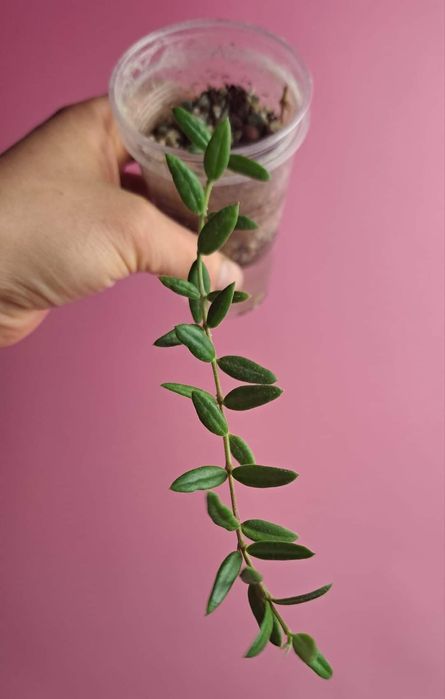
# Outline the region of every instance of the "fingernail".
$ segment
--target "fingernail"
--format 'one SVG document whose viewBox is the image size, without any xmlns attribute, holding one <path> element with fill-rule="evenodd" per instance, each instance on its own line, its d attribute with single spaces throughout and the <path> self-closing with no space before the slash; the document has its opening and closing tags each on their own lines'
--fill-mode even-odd
<svg viewBox="0 0 445 699">
<path fill-rule="evenodd" d="M 220 289 L 224 288 L 233 282 L 236 282 L 236 286 L 238 289 L 242 286 L 243 278 L 243 273 L 240 267 L 235 263 L 227 258 L 225 258 L 221 264 L 219 271 L 218 278 L 218 282 L 217 286 Z"/>
</svg>

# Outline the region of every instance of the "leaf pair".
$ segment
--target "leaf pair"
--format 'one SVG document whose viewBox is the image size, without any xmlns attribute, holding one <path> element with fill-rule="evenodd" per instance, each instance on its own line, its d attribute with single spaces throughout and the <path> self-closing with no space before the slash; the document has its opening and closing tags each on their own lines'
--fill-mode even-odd
<svg viewBox="0 0 445 699">
<path fill-rule="evenodd" d="M 233 296 L 232 303 L 238 303 L 243 302 L 249 299 L 251 295 L 246 292 L 242 291 L 237 291 L 236 289 Z M 221 292 L 221 290 L 216 290 L 211 292 L 207 294 L 207 299 L 212 302 Z"/>
<path fill-rule="evenodd" d="M 210 291 L 211 285 L 209 273 L 204 263 L 199 256 L 193 263 L 189 271 L 188 277 L 188 281 L 192 283 L 200 290 L 201 286 L 200 277 L 202 278 L 203 290 L 207 295 Z M 190 298 L 189 303 L 190 310 L 195 323 L 201 323 L 203 319 L 203 305 L 201 300 L 191 299 Z"/>
<path fill-rule="evenodd" d="M 272 612 L 272 628 L 264 644 L 264 638 L 267 634 L 269 624 L 269 620 L 266 621 L 266 628 L 264 629 L 263 624 L 267 607 L 271 610 L 269 603 L 266 603 L 262 589 L 256 584 L 250 584 L 248 590 L 248 601 L 253 614 L 260 628 L 260 640 L 258 643 L 258 636 L 254 643 L 256 646 L 257 654 L 264 648 L 268 641 L 279 647 L 281 646 L 281 633 L 279 624 L 274 614 Z M 252 645 L 248 652 L 252 652 Z M 246 657 L 253 657 L 253 655 L 246 655 Z"/>
<path fill-rule="evenodd" d="M 215 357 L 215 350 L 213 344 L 202 328 L 200 326 L 191 324 L 180 324 L 175 327 L 175 333 L 180 342 L 185 345 L 194 356 L 204 362 L 211 362 Z"/>
<path fill-rule="evenodd" d="M 201 151 L 205 151 L 211 140 L 212 134 L 203 121 L 186 110 L 180 107 L 176 107 L 173 111 L 176 120 L 180 128 L 194 146 Z M 234 154 L 230 155 L 231 136 L 230 138 L 229 151 L 226 167 L 233 171 L 251 178 L 258 179 L 264 181 L 268 180 L 270 176 L 266 169 L 258 163 L 243 156 Z M 223 126 L 220 137 L 222 141 L 226 136 L 227 126 Z M 224 161 L 227 156 L 225 149 L 224 152 Z M 210 169 L 210 173 L 214 174 L 215 170 Z M 212 163 L 209 163 L 209 168 L 211 168 Z M 220 123 L 224 124 L 225 120 Z"/>
<path fill-rule="evenodd" d="M 177 383 L 165 383 L 161 386 L 184 397 L 191 398 L 199 419 L 204 426 L 211 432 L 219 436 L 225 436 L 228 432 L 228 426 L 224 415 L 220 409 L 217 402 L 210 393 L 196 387 L 189 385 Z"/>
<path fill-rule="evenodd" d="M 185 345 L 194 356 L 204 362 L 211 362 L 215 357 L 215 350 L 213 344 L 203 329 L 198 324 L 179 324 L 172 330 L 157 339 L 154 343 L 156 347 L 171 347 L 181 344 Z M 195 303 L 194 299 L 189 303 Z"/>
<path fill-rule="evenodd" d="M 233 282 L 215 296 L 208 311 L 207 318 L 207 325 L 212 328 L 216 327 L 220 324 L 227 314 L 232 303 L 235 290 L 235 282 Z"/>
</svg>

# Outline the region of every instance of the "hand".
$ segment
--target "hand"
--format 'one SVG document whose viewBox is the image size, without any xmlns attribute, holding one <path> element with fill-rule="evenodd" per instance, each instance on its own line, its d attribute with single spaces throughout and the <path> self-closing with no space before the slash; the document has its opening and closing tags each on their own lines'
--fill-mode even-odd
<svg viewBox="0 0 445 699">
<path fill-rule="evenodd" d="M 0 157 L 0 347 L 13 344 L 33 331 L 41 322 L 50 309 L 111 287 L 117 281 L 135 272 L 147 272 L 185 277 L 196 254 L 196 236 L 166 217 L 144 198 L 119 187 L 122 168 L 129 159 L 119 138 L 106 98 L 97 98 L 63 109 Z M 242 274 L 238 266 L 217 252 L 205 260 L 214 285 L 220 288 L 233 281 L 241 282 Z"/>
</svg>

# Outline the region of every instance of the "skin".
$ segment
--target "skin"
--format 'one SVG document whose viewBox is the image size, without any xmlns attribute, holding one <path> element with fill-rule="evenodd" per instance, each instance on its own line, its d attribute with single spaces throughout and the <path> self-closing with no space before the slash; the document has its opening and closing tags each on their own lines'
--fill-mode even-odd
<svg viewBox="0 0 445 699">
<path fill-rule="evenodd" d="M 133 273 L 148 272 L 156 275 L 165 274 L 185 278 L 196 255 L 196 236 L 165 216 L 142 196 L 122 188 L 124 166 L 130 159 L 119 138 L 107 99 L 103 96 L 62 109 L 0 157 L 0 346 L 12 345 L 29 335 L 44 319 L 51 309 L 104 290 Z M 205 259 L 214 287 L 221 288 L 233 281 L 242 282 L 241 269 L 221 254 L 216 253 Z"/>
</svg>

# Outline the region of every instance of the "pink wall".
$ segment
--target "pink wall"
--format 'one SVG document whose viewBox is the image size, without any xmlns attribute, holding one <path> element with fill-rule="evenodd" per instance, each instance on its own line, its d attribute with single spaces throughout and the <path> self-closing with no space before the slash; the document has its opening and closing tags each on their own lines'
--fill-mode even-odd
<svg viewBox="0 0 445 699">
<path fill-rule="evenodd" d="M 152 278 L 138 276 L 101 295 L 55 312 L 31 338 L 0 353 L 1 511 L 2 534 L 0 694 L 7 699 L 68 699 L 227 698 L 439 699 L 441 692 L 442 503 L 441 446 L 441 273 L 442 111 L 441 88 L 442 2 L 433 0 L 278 0 L 267 2 L 225 0 L 222 11 L 204 0 L 153 4 L 140 0 L 14 1 L 5 6 L 0 27 L 1 147 L 8 145 L 61 104 L 104 91 L 114 61 L 131 42 L 156 27 L 182 19 L 219 14 L 264 25 L 296 44 L 314 73 L 316 87 L 311 134 L 297 160 L 276 259 L 272 292 L 260 311 L 218 333 L 220 351 L 247 353 L 276 371 L 286 392 L 278 403 L 232 419 L 234 427 L 248 437 L 264 462 L 294 467 L 303 475 L 294 487 L 277 492 L 242 492 L 241 506 L 244 517 L 261 516 L 293 525 L 318 555 L 308 562 L 263 565 L 275 592 L 286 596 L 334 580 L 331 595 L 287 613 L 296 628 L 312 632 L 336 668 L 332 683 L 323 683 L 292 656 L 285 658 L 272 647 L 255 661 L 241 657 L 256 630 L 240 583 L 214 617 L 204 618 L 203 609 L 216 567 L 230 547 L 229 534 L 210 525 L 200 497 L 171 494 L 167 486 L 183 469 L 218 459 L 218 444 L 200 428 L 187 404 L 157 388 L 161 380 L 209 381 L 208 370 L 182 350 L 160 351 L 150 341 L 183 317 L 186 309 Z"/>
</svg>

